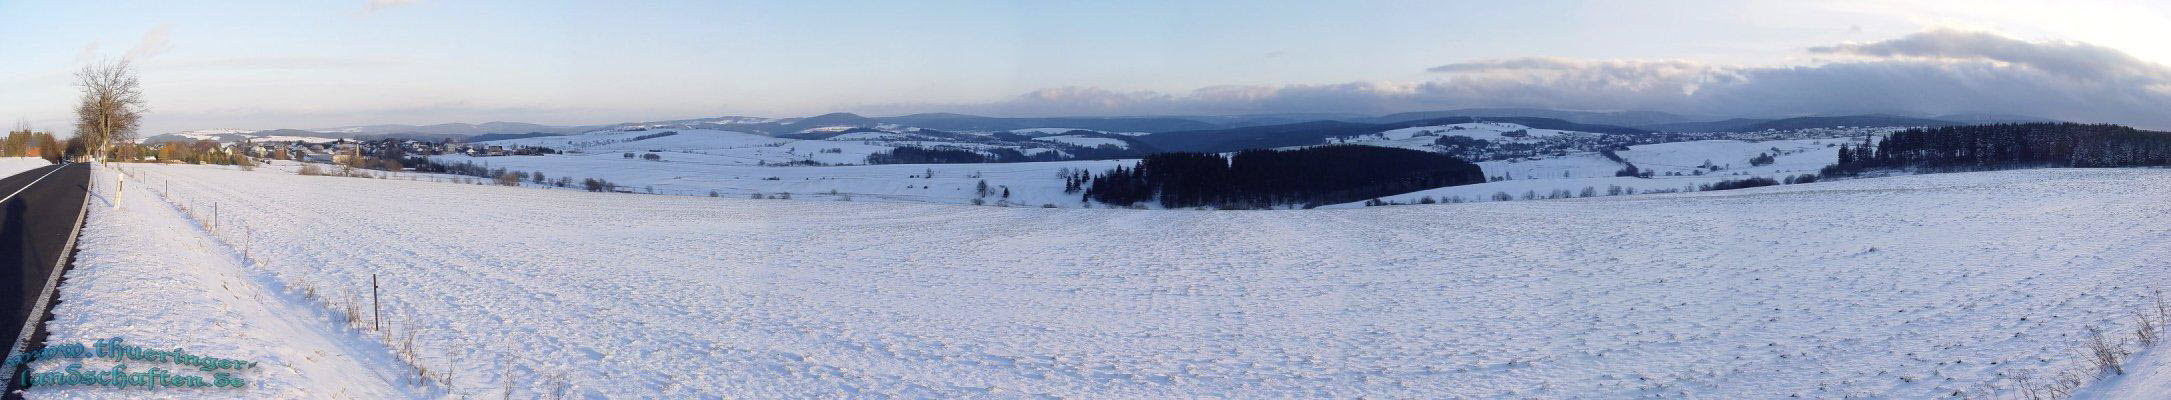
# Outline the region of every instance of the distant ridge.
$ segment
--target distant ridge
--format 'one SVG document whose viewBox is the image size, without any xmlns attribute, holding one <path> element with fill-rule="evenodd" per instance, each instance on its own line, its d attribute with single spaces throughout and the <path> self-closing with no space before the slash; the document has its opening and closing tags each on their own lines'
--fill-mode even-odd
<svg viewBox="0 0 2171 400">
<path fill-rule="evenodd" d="M 1831 116 L 1801 117 L 1781 119 L 1752 124 L 1739 130 L 1743 131 L 1786 130 L 1845 127 L 1937 127 L 1967 125 L 1964 123 L 1951 121 L 1888 115 L 1856 115 L 1852 116 Z"/>
<path fill-rule="evenodd" d="M 1525 108 L 1472 108 L 1466 109 L 1398 113 L 1358 120 L 1353 122 L 1388 123 L 1453 117 L 1530 117 L 1552 119 L 1576 123 L 1598 125 L 1631 126 L 1692 122 L 1696 118 L 1675 114 L 1652 111 L 1573 111 Z"/>
<path fill-rule="evenodd" d="M 1105 116 L 997 117 L 952 113 L 924 113 L 885 117 L 871 117 L 845 112 L 794 118 L 730 116 L 609 124 L 560 126 L 518 122 L 452 123 L 426 125 L 380 124 L 317 129 L 279 129 L 256 131 L 221 129 L 169 133 L 145 138 L 144 143 L 205 140 L 228 142 L 271 136 L 357 139 L 402 138 L 428 140 L 495 140 L 542 135 L 565 135 L 616 129 L 716 129 L 779 136 L 807 134 L 810 129 L 833 131 L 858 128 L 915 128 L 954 132 L 981 132 L 1057 128 L 1126 133 L 1176 134 L 1162 138 L 1196 136 L 1201 132 L 1228 130 L 1235 132 L 1280 132 L 1307 127 L 1324 131 L 1300 136 L 1338 135 L 1341 131 L 1370 129 L 1367 125 L 1386 125 L 1460 118 L 1477 120 L 1522 123 L 1537 128 L 1611 133 L 1756 131 L 1848 127 L 1931 127 L 1993 123 L 2060 122 L 2052 119 L 2010 114 L 1962 113 L 1925 117 L 1890 114 L 1879 114 L 1769 118 L 1708 119 L 1656 111 L 1575 111 L 1528 108 L 1470 108 L 1450 110 L 1407 112 L 1375 116 L 1341 113 L 1282 113 L 1215 116 Z M 1238 134 L 1226 140 L 1261 140 L 1268 144 L 1283 140 Z"/>
<path fill-rule="evenodd" d="M 1272 148 L 1320 144 L 1328 138 L 1357 136 L 1411 127 L 1486 122 L 1514 123 L 1534 128 L 1626 135 L 1647 134 L 1651 131 L 1627 127 L 1576 123 L 1556 119 L 1528 117 L 1447 117 L 1439 118 L 1382 123 L 1331 121 L 1317 121 L 1289 124 L 1193 131 L 1167 132 L 1138 137 L 1141 141 L 1166 151 L 1227 152 L 1251 149 Z"/>
</svg>

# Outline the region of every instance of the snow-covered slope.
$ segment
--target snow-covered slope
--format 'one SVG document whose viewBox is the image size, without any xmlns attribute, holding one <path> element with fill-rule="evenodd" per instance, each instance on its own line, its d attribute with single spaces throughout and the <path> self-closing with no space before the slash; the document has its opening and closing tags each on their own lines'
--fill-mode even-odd
<svg viewBox="0 0 2171 400">
<path fill-rule="evenodd" d="M 1850 139 L 1805 139 L 1764 141 L 1708 140 L 1632 146 L 1629 150 L 1617 152 L 1620 157 L 1640 168 L 1655 171 L 1659 175 L 1670 173 L 1691 174 L 1707 163 L 1720 167 L 1718 171 L 1704 170 L 1723 174 L 1742 173 L 1761 176 L 1765 175 L 1791 173 L 1796 174 L 1814 172 L 1836 161 L 1838 145 L 1855 141 Z M 1760 154 L 1775 155 L 1775 163 L 1763 166 L 1752 166 L 1749 160 Z"/>
<path fill-rule="evenodd" d="M 18 173 L 41 167 L 52 165 L 53 164 L 44 159 L 35 157 L 0 157 L 0 177 L 11 176 Z"/>
<path fill-rule="evenodd" d="M 632 140 L 655 131 L 594 133 L 586 135 L 515 139 L 487 143 L 522 146 L 554 146 L 577 149 L 581 153 L 528 157 L 438 156 L 441 162 L 469 162 L 520 171 L 542 171 L 545 175 L 605 179 L 638 189 L 655 188 L 658 193 L 704 195 L 711 191 L 736 196 L 757 193 L 841 193 L 859 198 L 963 204 L 975 199 L 977 181 L 1012 188 L 1011 205 L 1075 207 L 1082 205 L 1076 193 L 1064 193 L 1059 169 L 1083 169 L 1095 174 L 1136 160 L 990 164 L 879 165 L 777 168 L 761 167 L 805 159 L 834 165 L 861 162 L 867 155 L 913 141 L 794 140 L 733 132 L 682 130 L 671 136 Z M 1542 195 L 1558 190 L 1606 189 L 1615 185 L 1644 190 L 1675 189 L 1755 176 L 1776 179 L 1816 172 L 1836 158 L 1836 146 L 1848 138 L 1762 141 L 1715 140 L 1639 145 L 1618 153 L 1619 163 L 1594 152 L 1531 160 L 1488 161 L 1479 163 L 1487 175 L 1501 182 L 1442 188 L 1383 197 L 1384 201 L 1412 203 L 1423 197 L 1483 201 L 1502 191 L 1516 196 L 1532 190 Z M 1084 146 L 1123 142 L 1105 138 L 1059 135 L 1034 137 Z M 1614 178 L 1626 161 L 1654 173 L 1652 179 Z M 1454 132 L 1491 132 L 1519 125 L 1486 123 Z M 1751 166 L 1750 159 L 1766 153 L 1776 156 L 1773 165 Z M 657 149 L 662 161 L 650 161 L 637 157 Z M 968 143 L 930 142 L 926 145 L 976 146 Z M 1551 131 L 1536 135 L 1555 137 L 1576 133 Z M 933 170 L 937 179 L 930 181 L 918 176 Z M 1708 159 L 1715 168 L 1701 168 Z"/>
<path fill-rule="evenodd" d="M 221 205 L 223 224 L 250 227 L 246 241 L 267 275 L 344 293 L 364 286 L 373 273 L 385 282 L 387 307 L 422 328 L 417 345 L 458 377 L 457 397 L 532 397 L 564 387 L 574 397 L 885 397 L 1907 398 L 1987 395 L 2010 386 L 2013 374 L 2080 364 L 2076 331 L 2090 324 L 2119 330 L 2146 291 L 2171 283 L 2161 260 L 2171 258 L 2171 169 L 2044 170 L 1926 175 L 1673 195 L 1335 210 L 1259 211 L 1148 211 L 973 207 L 867 202 L 804 202 L 591 193 L 377 179 L 296 176 L 267 167 L 248 172 L 201 166 L 146 165 L 139 181 L 171 184 L 176 198 Z M 113 312 L 162 313 L 161 307 L 113 308 Z M 220 251 L 143 246 L 134 251 Z"/>
<path fill-rule="evenodd" d="M 2072 397 L 2076 399 L 2162 399 L 2171 398 L 2171 351 L 2160 348 L 2138 353 L 2124 366 L 2126 374 L 2109 376 L 2077 390 Z"/>
<path fill-rule="evenodd" d="M 1610 160 L 1597 153 L 1579 153 L 1566 156 L 1531 160 L 1488 161 L 1478 163 L 1488 176 L 1499 180 L 1480 184 L 1446 187 L 1380 197 L 1382 201 L 1393 203 L 1416 203 L 1427 196 L 1441 202 L 1456 199 L 1472 202 L 1492 200 L 1495 195 L 1504 193 L 1519 199 L 1530 192 L 1540 196 L 1563 190 L 1581 195 L 1586 188 L 1605 196 L 1614 186 L 1637 191 L 1695 189 L 1698 185 L 1755 177 L 1783 180 L 1787 177 L 1815 173 L 1836 160 L 1838 144 L 1851 141 L 1847 139 L 1804 139 L 1763 141 L 1709 140 L 1638 145 L 1616 153 L 1622 162 Z M 1653 173 L 1651 178 L 1614 177 L 1624 166 L 1623 161 Z M 1754 167 L 1749 160 L 1761 154 L 1774 154 L 1774 163 Z M 1324 207 L 1342 208 L 1363 206 L 1363 201 Z M 1718 169 L 1701 168 L 1707 161 Z"/>
<path fill-rule="evenodd" d="M 817 150 L 785 146 L 743 148 L 731 151 L 715 150 L 711 153 L 663 152 L 661 162 L 625 157 L 618 152 L 537 156 L 488 157 L 438 156 L 439 162 L 469 162 L 512 170 L 544 173 L 546 177 L 604 178 L 628 190 L 664 194 L 704 196 L 713 191 L 728 197 L 748 197 L 755 193 L 771 195 L 788 193 L 800 200 L 837 200 L 968 204 L 977 198 L 988 204 L 1006 203 L 1011 205 L 1081 207 L 1080 194 L 1066 193 L 1059 172 L 1067 169 L 1100 171 L 1136 162 L 1132 160 L 1074 161 L 1026 163 L 857 165 L 817 167 L 789 167 L 757 166 L 759 150 L 781 153 L 825 155 Z M 984 180 L 996 193 L 979 197 L 976 187 Z M 1011 192 L 1007 199 L 999 194 L 1005 187 Z M 625 144 L 637 147 L 640 141 Z"/>
<path fill-rule="evenodd" d="M 239 252 L 205 234 L 205 227 L 183 217 L 183 212 L 147 190 L 140 178 L 129 182 L 129 191 L 116 197 L 112 169 L 96 168 L 93 189 L 73 266 L 59 289 L 53 319 L 46 323 L 49 347 L 70 344 L 92 346 L 94 342 L 119 337 L 125 344 L 160 350 L 181 349 L 191 354 L 256 362 L 255 367 L 221 370 L 245 381 L 246 388 L 178 389 L 115 388 L 92 386 L 46 386 L 27 391 L 30 398 L 129 399 L 183 395 L 192 398 L 417 398 L 442 393 L 402 380 L 406 373 L 380 342 L 330 322 L 330 315 L 254 267 Z M 117 363 L 108 360 L 56 359 L 29 364 L 36 371 L 55 371 L 80 363 L 86 371 L 111 370 Z M 213 373 L 173 363 L 128 362 L 128 372 L 144 372 L 154 368 L 209 379 Z"/>
<path fill-rule="evenodd" d="M 719 162 L 737 165 L 766 165 L 816 163 L 827 165 L 866 164 L 869 155 L 907 146 L 972 151 L 993 157 L 997 151 L 1014 151 L 1026 155 L 1048 154 L 1074 156 L 1098 149 L 1128 150 L 1132 148 L 1129 137 L 1105 132 L 1058 129 L 1034 129 L 1000 132 L 950 132 L 884 125 L 878 128 L 848 126 L 811 128 L 787 137 L 708 129 L 644 129 L 627 128 L 590 132 L 582 134 L 487 141 L 477 144 L 517 147 L 547 147 L 569 153 L 608 153 L 641 152 L 682 153 L 710 156 L 705 162 Z"/>
<path fill-rule="evenodd" d="M 278 130 L 255 131 L 236 129 L 205 129 L 163 134 L 145 137 L 138 140 L 140 143 L 154 145 L 172 142 L 188 143 L 205 140 L 223 143 L 233 143 L 245 141 L 260 142 L 284 142 L 327 143 L 339 140 L 335 137 L 329 137 L 322 132 L 307 131 L 284 129 Z"/>
<path fill-rule="evenodd" d="M 1359 144 L 1386 147 L 1394 147 L 1433 151 L 1443 149 L 1434 141 L 1447 136 L 1458 136 L 1500 143 L 1534 143 L 1550 139 L 1569 137 L 1595 137 L 1599 135 L 1594 133 L 1532 128 L 1520 124 L 1492 122 L 1469 123 L 1413 127 L 1390 130 L 1374 134 L 1345 138 L 1329 139 L 1330 144 Z"/>
<path fill-rule="evenodd" d="M 1058 135 L 1056 136 L 1046 136 L 1032 138 L 1036 140 L 1059 142 L 1069 144 L 1086 147 L 1112 146 L 1116 148 L 1129 148 L 1129 143 L 1120 140 L 1109 138 L 1080 136 L 1078 135 Z"/>
</svg>

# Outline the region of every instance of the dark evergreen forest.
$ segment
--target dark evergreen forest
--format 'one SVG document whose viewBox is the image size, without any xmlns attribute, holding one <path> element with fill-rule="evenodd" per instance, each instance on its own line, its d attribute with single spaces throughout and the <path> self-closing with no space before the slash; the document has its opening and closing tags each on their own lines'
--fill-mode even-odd
<svg viewBox="0 0 2171 400">
<path fill-rule="evenodd" d="M 1846 175 L 1874 169 L 1908 169 L 1940 171 L 1986 170 L 2043 167 L 2104 167 L 2171 166 L 2171 133 L 2144 131 L 2118 125 L 2061 123 L 2027 123 L 1944 127 L 1896 132 L 1881 141 L 1842 146 L 1835 164 L 1824 169 L 1824 175 Z"/>
<path fill-rule="evenodd" d="M 1083 198 L 1123 207 L 1151 200 L 1166 208 L 1214 207 L 1228 209 L 1253 209 L 1300 205 L 1306 207 L 1363 200 L 1379 196 L 1433 188 L 1485 182 L 1485 176 L 1477 165 L 1447 155 L 1408 149 L 1352 145 L 1338 145 L 1289 150 L 1245 150 L 1228 157 L 1212 153 L 1177 152 L 1147 156 L 1131 167 L 1118 167 L 1095 176 L 1084 188 Z"/>
</svg>

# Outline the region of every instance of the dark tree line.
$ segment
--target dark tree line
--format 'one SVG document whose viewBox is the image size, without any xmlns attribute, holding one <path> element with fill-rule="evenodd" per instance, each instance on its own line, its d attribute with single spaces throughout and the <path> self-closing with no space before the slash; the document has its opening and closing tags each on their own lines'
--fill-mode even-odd
<svg viewBox="0 0 2171 400">
<path fill-rule="evenodd" d="M 2118 125 L 2061 123 L 2028 123 L 1945 127 L 1928 129 L 1914 129 L 1893 133 L 1881 141 L 1842 145 L 1836 164 L 1825 169 L 1826 174 L 1849 174 L 1865 170 L 1885 168 L 1907 168 L 1953 170 L 1973 170 L 2041 167 L 2115 167 L 2171 165 L 2171 133 L 2144 131 Z"/>
<path fill-rule="evenodd" d="M 1123 206 L 1154 200 L 1168 208 L 1210 207 L 1240 209 L 1298 205 L 1309 206 L 1358 201 L 1374 197 L 1441 187 L 1485 182 L 1485 177 L 1479 166 L 1448 155 L 1407 149 L 1351 145 L 1314 147 L 1294 150 L 1244 150 L 1230 157 L 1209 153 L 1164 153 L 1145 157 L 1132 167 L 1117 167 L 1094 177 L 1085 190 L 1084 199 Z"/>
<path fill-rule="evenodd" d="M 1698 189 L 1702 191 L 1729 190 L 1768 186 L 1774 186 L 1782 184 L 1780 181 L 1763 177 L 1752 177 L 1748 178 L 1735 180 L 1724 180 L 1713 183 L 1699 185 Z M 1799 178 L 1793 177 L 1788 177 L 1788 183 L 1797 183 Z M 1814 183 L 1814 178 L 1809 180 Z M 1810 183 L 1808 182 L 1798 182 L 1801 183 Z"/>
<path fill-rule="evenodd" d="M 940 164 L 963 163 L 981 163 L 990 162 L 987 156 L 974 151 L 958 149 L 928 148 L 908 146 L 894 148 L 888 151 L 869 154 L 866 159 L 867 164 Z"/>
<path fill-rule="evenodd" d="M 1092 176 L 1090 171 L 1082 168 L 1078 169 L 1073 169 L 1066 167 L 1058 170 L 1058 177 L 1064 180 L 1066 194 L 1076 194 L 1083 190 L 1088 183 L 1091 182 Z"/>
<path fill-rule="evenodd" d="M 676 131 L 666 131 L 664 132 L 640 135 L 629 139 L 626 141 L 637 141 L 672 136 L 678 134 Z"/>
</svg>

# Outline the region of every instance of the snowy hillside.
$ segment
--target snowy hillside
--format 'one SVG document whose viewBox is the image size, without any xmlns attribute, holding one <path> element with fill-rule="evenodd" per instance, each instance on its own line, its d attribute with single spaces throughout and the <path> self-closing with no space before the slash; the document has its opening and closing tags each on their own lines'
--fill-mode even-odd
<svg viewBox="0 0 2171 400">
<path fill-rule="evenodd" d="M 1007 163 L 862 165 L 869 155 L 903 146 L 984 150 L 1013 149 L 1028 155 L 1088 147 L 1128 149 L 1130 145 L 1103 132 L 1062 129 L 1003 131 L 1028 138 L 1029 147 L 957 137 L 936 137 L 913 132 L 855 131 L 821 139 L 788 139 L 740 132 L 682 129 L 678 130 L 601 131 L 578 135 L 538 137 L 490 141 L 481 145 L 551 147 L 567 153 L 537 156 L 478 157 L 452 155 L 432 157 L 441 163 L 471 163 L 516 171 L 540 172 L 549 177 L 600 178 L 632 191 L 682 195 L 746 197 L 756 194 L 789 194 L 798 199 L 874 201 L 899 201 L 968 204 L 977 199 L 989 205 L 1081 207 L 1078 193 L 1066 193 L 1059 172 L 1070 170 L 1101 171 L 1136 160 L 1113 160 Z M 984 180 L 994 193 L 981 197 L 977 187 Z M 790 163 L 809 161 L 830 166 L 781 166 Z M 971 137 L 986 137 L 985 131 Z"/>
<path fill-rule="evenodd" d="M 163 134 L 145 137 L 138 140 L 141 144 L 153 145 L 171 142 L 193 142 L 206 140 L 222 143 L 234 143 L 246 141 L 255 142 L 284 142 L 327 143 L 340 140 L 323 132 L 293 130 L 289 129 L 258 131 L 235 129 L 206 129 Z"/>
<path fill-rule="evenodd" d="M 0 177 L 10 176 L 24 171 L 47 166 L 52 165 L 52 163 L 42 158 L 30 157 L 0 157 Z"/>
<path fill-rule="evenodd" d="M 1111 146 L 1117 148 L 1128 148 L 1130 143 L 1115 139 L 1074 135 L 1058 135 L 1056 136 L 1046 136 L 1032 138 L 1035 140 L 1058 142 L 1085 147 L 1090 147 Z"/>
<path fill-rule="evenodd" d="M 59 289 L 48 345 L 82 344 L 121 336 L 126 344 L 154 349 L 183 349 L 191 354 L 252 361 L 256 367 L 222 371 L 243 378 L 249 386 L 242 389 L 201 389 L 190 397 L 276 398 L 420 398 L 434 391 L 401 383 L 404 373 L 381 342 L 331 323 L 332 316 L 263 271 L 252 268 L 238 252 L 204 234 L 206 228 L 185 217 L 183 212 L 142 187 L 137 179 L 125 196 L 116 196 L 112 169 L 98 168 L 92 181 L 95 194 L 90 201 L 73 266 Z M 148 397 L 143 388 L 63 387 L 30 389 L 28 397 L 133 399 Z M 39 371 L 60 370 L 78 360 L 51 360 L 30 365 Z M 90 370 L 111 369 L 116 363 L 101 360 L 82 363 Z M 168 364 L 136 363 L 129 370 L 138 372 Z M 183 367 L 179 374 L 206 377 L 211 373 Z M 148 310 L 184 310 L 188 312 L 152 312 Z"/>
<path fill-rule="evenodd" d="M 803 141 L 780 147 L 691 150 L 700 152 L 663 153 L 661 162 L 622 157 L 622 153 L 602 153 L 501 157 L 438 156 L 439 162 L 471 162 L 495 168 L 544 173 L 546 177 L 602 178 L 634 192 L 703 196 L 714 190 L 720 196 L 741 198 L 756 194 L 789 194 L 800 200 L 837 200 L 968 204 L 977 198 L 988 204 L 1081 207 L 1079 194 L 1066 193 L 1058 173 L 1067 169 L 1100 171 L 1135 162 L 1130 160 L 1072 161 L 1024 163 L 860 165 L 816 167 L 757 166 L 756 162 L 774 162 L 775 157 L 799 155 L 826 156 Z M 977 185 L 984 180 L 997 194 L 978 196 Z M 1004 198 L 998 192 L 1008 188 L 1011 197 Z M 625 144 L 637 147 L 641 142 Z"/>
<path fill-rule="evenodd" d="M 289 287 L 312 286 L 339 300 L 366 288 L 372 273 L 385 283 L 388 312 L 416 329 L 426 364 L 452 371 L 454 397 L 536 397 L 561 390 L 574 397 L 751 398 L 869 397 L 1914 398 L 2011 394 L 2014 375 L 2074 368 L 2083 326 L 2121 331 L 2148 291 L 2171 283 L 2161 269 L 2171 254 L 2171 238 L 2171 169 L 2040 170 L 1908 176 L 1689 194 L 1339 210 L 1194 212 L 973 207 L 865 202 L 814 202 L 615 194 L 373 179 L 298 176 L 274 169 L 131 165 L 147 188 L 170 184 L 172 202 L 220 205 L 219 238 L 251 250 L 254 269 Z M 122 298 L 69 309 L 153 315 L 165 309 Z M 231 248 L 141 246 L 122 250 L 230 254 Z M 186 326 L 150 325 L 173 337 L 193 337 Z"/>
<path fill-rule="evenodd" d="M 738 165 L 771 165 L 812 162 L 827 165 L 866 164 L 870 154 L 886 152 L 899 147 L 910 147 L 967 150 L 993 157 L 1000 151 L 1013 151 L 1026 156 L 1051 155 L 1060 158 L 1076 157 L 1092 152 L 1133 150 L 1127 136 L 1103 132 L 1068 129 L 1032 129 L 997 132 L 947 132 L 886 125 L 880 128 L 848 127 L 829 127 L 813 128 L 785 137 L 722 130 L 625 128 L 572 135 L 523 138 L 480 142 L 476 144 L 516 147 L 547 147 L 569 153 L 653 152 L 695 154 L 705 161 Z"/>
<path fill-rule="evenodd" d="M 1613 187 L 1643 191 L 1690 188 L 1721 181 L 1757 177 L 1781 180 L 1790 176 L 1815 173 L 1836 160 L 1838 144 L 1849 143 L 1851 139 L 1802 139 L 1765 141 L 1710 140 L 1639 145 L 1614 153 L 1622 159 L 1619 163 L 1596 153 L 1579 153 L 1561 157 L 1532 160 L 1487 161 L 1478 163 L 1487 175 L 1499 180 L 1480 184 L 1448 187 L 1380 197 L 1382 201 L 1393 203 L 1417 203 L 1428 196 L 1440 202 L 1455 199 L 1472 202 L 1492 200 L 1493 196 L 1504 193 L 1519 199 L 1526 194 L 1547 195 L 1556 191 L 1568 191 L 1580 195 L 1587 188 L 1604 195 Z M 1654 173 L 1649 178 L 1615 177 L 1624 166 L 1623 161 Z M 1761 154 L 1774 155 L 1772 164 L 1752 166 L 1750 160 Z M 1360 202 L 1325 207 L 1340 208 L 1363 206 Z M 1718 169 L 1703 167 L 1708 163 Z"/>
<path fill-rule="evenodd" d="M 1439 152 L 1447 147 L 1434 143 L 1441 138 L 1454 136 L 1500 143 L 1511 143 L 1530 144 L 1565 137 L 1594 137 L 1600 135 L 1594 133 L 1532 128 L 1520 124 L 1493 122 L 1482 122 L 1401 128 L 1372 134 L 1343 138 L 1330 138 L 1328 144 L 1360 144 L 1385 147 L 1395 147 Z"/>
<path fill-rule="evenodd" d="M 1117 165 L 1129 165 L 1136 160 L 1077 161 L 1029 163 L 874 165 L 811 167 L 763 167 L 808 160 L 825 164 L 861 163 L 867 155 L 905 144 L 967 148 L 996 148 L 983 144 L 861 136 L 862 140 L 840 140 L 844 135 L 822 140 L 785 139 L 745 133 L 701 130 L 676 130 L 672 135 L 642 139 L 659 131 L 599 132 L 583 135 L 528 138 L 486 142 L 505 146 L 545 146 L 568 149 L 574 153 L 542 156 L 498 157 L 438 156 L 440 163 L 468 162 L 517 171 L 540 172 L 552 177 L 600 178 L 644 192 L 701 195 L 714 191 L 721 195 L 837 193 L 859 199 L 967 204 L 977 197 L 976 186 L 980 180 L 1012 190 L 1011 205 L 1081 207 L 1077 193 L 1065 193 L 1057 171 L 1080 168 L 1097 174 Z M 1680 188 L 1754 176 L 1776 179 L 1816 172 L 1836 159 L 1836 146 L 1851 139 L 1805 139 L 1761 141 L 1715 140 L 1638 145 L 1617 153 L 1618 162 L 1596 152 L 1572 153 L 1564 156 L 1479 162 L 1486 174 L 1499 182 L 1443 188 L 1383 197 L 1388 202 L 1414 203 L 1424 197 L 1482 201 L 1501 191 L 1512 195 L 1621 186 L 1642 191 Z M 1430 127 L 1402 132 L 1442 131 L 1486 136 L 1520 129 L 1538 137 L 1567 137 L 1579 133 L 1521 128 L 1512 124 L 1484 123 L 1460 129 Z M 1123 146 L 1102 136 L 1082 136 L 1074 130 L 1036 132 L 1035 141 L 1061 141 L 1081 146 Z M 1626 162 L 1653 173 L 1650 179 L 1614 177 Z M 1751 166 L 1751 158 L 1773 154 L 1773 164 Z M 654 152 L 660 162 L 637 157 Z M 882 132 L 857 132 L 846 135 L 876 135 Z M 936 179 L 920 177 L 932 170 Z M 1375 141 L 1366 145 L 1393 144 Z"/>
</svg>

